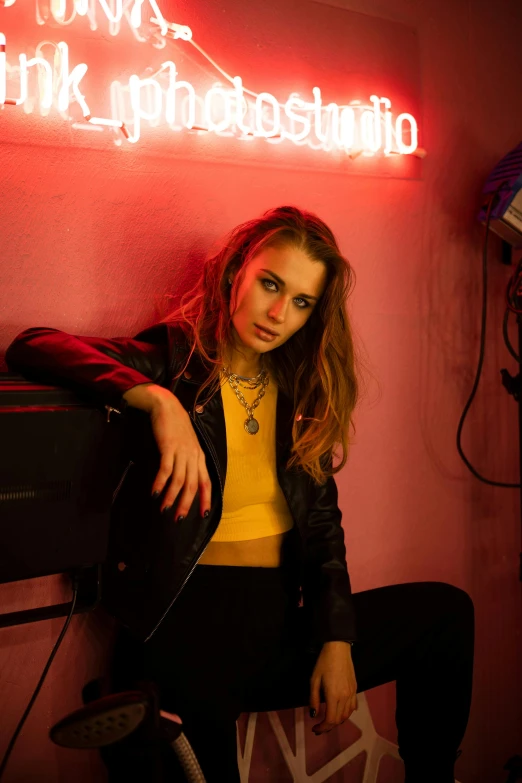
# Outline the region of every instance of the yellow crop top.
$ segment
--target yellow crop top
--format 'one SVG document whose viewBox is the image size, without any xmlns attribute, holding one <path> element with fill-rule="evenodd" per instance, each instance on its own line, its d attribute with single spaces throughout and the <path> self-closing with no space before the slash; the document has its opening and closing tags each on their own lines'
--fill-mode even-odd
<svg viewBox="0 0 522 783">
<path fill-rule="evenodd" d="M 215 542 L 224 542 L 250 540 L 283 533 L 293 528 L 293 521 L 288 506 L 277 479 L 276 468 L 275 435 L 277 388 L 271 379 L 254 414 L 261 427 L 255 435 L 248 434 L 243 426 L 248 414 L 227 381 L 221 387 L 227 435 L 227 468 L 223 504 L 223 514 L 216 532 L 211 540 Z M 259 390 L 240 389 L 250 405 L 255 399 Z"/>
</svg>

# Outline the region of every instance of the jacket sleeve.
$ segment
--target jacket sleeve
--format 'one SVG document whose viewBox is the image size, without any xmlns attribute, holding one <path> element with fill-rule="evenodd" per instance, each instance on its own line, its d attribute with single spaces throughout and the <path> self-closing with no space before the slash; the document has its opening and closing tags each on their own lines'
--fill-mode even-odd
<svg viewBox="0 0 522 783">
<path fill-rule="evenodd" d="M 169 330 L 166 324 L 158 324 L 131 338 L 108 338 L 76 336 L 51 328 L 31 328 L 20 333 L 8 347 L 5 358 L 9 369 L 21 374 L 29 380 L 39 383 L 66 387 L 103 405 L 107 404 L 123 411 L 128 403 L 121 396 L 133 386 L 151 381 L 160 385 L 169 385 Z"/>
<path fill-rule="evenodd" d="M 305 565 L 303 583 L 303 605 L 310 618 L 315 643 L 320 645 L 328 641 L 342 641 L 353 642 L 357 640 L 356 621 L 346 560 L 344 533 L 341 523 L 342 514 L 338 506 L 338 492 L 334 477 L 329 477 L 324 485 L 314 487 L 313 498 L 308 514 L 307 535 L 305 545 Z"/>
</svg>

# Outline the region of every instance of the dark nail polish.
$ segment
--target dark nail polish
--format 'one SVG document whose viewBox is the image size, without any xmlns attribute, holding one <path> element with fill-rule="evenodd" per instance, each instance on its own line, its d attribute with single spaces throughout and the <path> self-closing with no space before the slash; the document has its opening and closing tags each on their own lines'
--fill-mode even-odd
<svg viewBox="0 0 522 783">
<path fill-rule="evenodd" d="M 177 523 L 185 519 L 185 517 L 184 515 L 180 515 L 175 519 L 176 523 Z"/>
<path fill-rule="evenodd" d="M 316 716 L 316 710 L 311 708 L 309 713 L 311 718 L 315 718 Z"/>
<path fill-rule="evenodd" d="M 210 513 L 210 512 L 207 508 L 203 514 L 203 518 L 208 518 L 208 517 Z"/>
<path fill-rule="evenodd" d="M 168 505 L 170 506 L 165 507 L 162 512 L 164 514 L 172 509 L 172 505 Z"/>
<path fill-rule="evenodd" d="M 157 499 L 160 495 L 160 492 L 156 490 L 156 491 L 153 492 L 152 497 L 153 499 Z"/>
</svg>

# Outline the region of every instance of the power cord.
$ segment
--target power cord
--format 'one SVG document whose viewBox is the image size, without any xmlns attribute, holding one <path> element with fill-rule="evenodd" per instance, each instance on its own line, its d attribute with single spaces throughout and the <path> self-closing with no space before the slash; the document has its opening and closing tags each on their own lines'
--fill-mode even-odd
<svg viewBox="0 0 522 783">
<path fill-rule="evenodd" d="M 46 677 L 52 663 L 67 631 L 74 612 L 77 600 L 79 587 L 79 573 L 74 571 L 71 578 L 73 594 L 69 613 L 56 643 L 50 655 L 39 681 L 27 706 L 12 736 L 5 753 L 0 766 L 0 780 L 1 780 L 6 768 L 11 754 L 19 735 L 44 683 Z"/>
<path fill-rule="evenodd" d="M 518 362 L 520 362 L 520 358 L 512 344 L 509 337 L 508 328 L 508 324 L 510 312 L 511 312 L 509 307 L 507 307 L 504 314 L 503 323 L 503 335 L 505 344 L 509 352 L 514 359 Z"/>
<path fill-rule="evenodd" d="M 486 226 L 482 257 L 483 277 L 482 308 L 479 361 L 473 387 L 460 419 L 457 430 L 456 443 L 458 452 L 461 458 L 473 475 L 481 481 L 489 485 L 507 488 L 520 488 L 520 483 L 505 483 L 487 479 L 478 472 L 470 462 L 462 450 L 461 439 L 464 422 L 476 394 L 482 372 L 485 352 L 485 342 L 487 318 L 487 297 L 488 279 L 487 275 L 488 245 L 492 209 L 498 194 L 505 183 L 501 183 L 491 197 L 488 207 L 486 219 Z M 508 312 L 514 309 L 509 300 L 513 287 L 512 280 L 508 288 Z M 506 342 L 513 356 L 518 357 L 511 345 L 508 338 Z M 505 338 L 507 334 L 507 316 L 505 316 L 504 334 Z"/>
</svg>

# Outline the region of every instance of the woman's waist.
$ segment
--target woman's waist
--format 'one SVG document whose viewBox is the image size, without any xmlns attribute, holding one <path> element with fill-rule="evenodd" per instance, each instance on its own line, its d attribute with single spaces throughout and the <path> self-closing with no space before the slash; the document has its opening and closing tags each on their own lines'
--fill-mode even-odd
<svg viewBox="0 0 522 783">
<path fill-rule="evenodd" d="M 218 565 L 261 567 L 275 568 L 281 566 L 281 552 L 284 539 L 288 533 L 284 532 L 259 538 L 239 541 L 211 541 L 208 545 L 198 562 L 202 565 Z"/>
<path fill-rule="evenodd" d="M 228 510 L 224 506 L 222 515 L 217 529 L 212 538 L 212 542 L 236 542 L 275 536 L 286 533 L 293 525 L 293 518 L 286 505 L 281 507 L 277 504 L 271 503 L 264 503 L 260 504 L 249 504 L 232 511 Z"/>
</svg>

